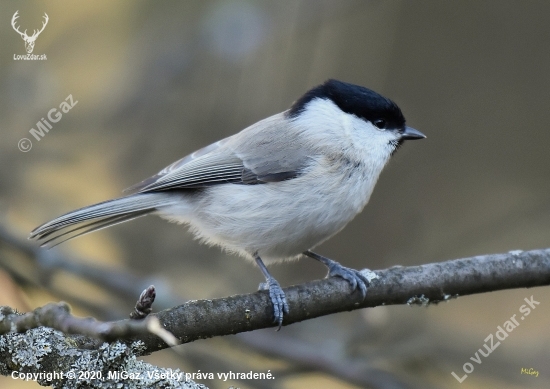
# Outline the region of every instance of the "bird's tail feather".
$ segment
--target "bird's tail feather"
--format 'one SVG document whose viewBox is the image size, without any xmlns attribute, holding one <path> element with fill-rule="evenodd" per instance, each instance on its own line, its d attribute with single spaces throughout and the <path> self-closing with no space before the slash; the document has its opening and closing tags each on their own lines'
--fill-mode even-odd
<svg viewBox="0 0 550 389">
<path fill-rule="evenodd" d="M 32 231 L 29 238 L 37 240 L 41 242 L 41 246 L 53 247 L 63 242 L 85 234 L 140 217 L 144 216 L 157 210 L 158 207 L 169 205 L 178 199 L 165 193 L 142 193 L 111 200 L 85 207 L 68 213 L 58 217 L 38 227 Z"/>
</svg>

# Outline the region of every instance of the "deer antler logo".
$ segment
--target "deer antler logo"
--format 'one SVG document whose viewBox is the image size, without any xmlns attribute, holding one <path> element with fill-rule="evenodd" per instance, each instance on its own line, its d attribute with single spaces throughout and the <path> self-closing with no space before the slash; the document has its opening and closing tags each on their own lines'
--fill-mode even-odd
<svg viewBox="0 0 550 389">
<path fill-rule="evenodd" d="M 45 21 L 44 21 L 41 30 L 34 30 L 33 36 L 28 36 L 26 33 L 27 29 L 23 32 L 19 31 L 18 27 L 16 25 L 16 19 L 19 18 L 18 11 L 16 11 L 11 20 L 11 24 L 15 31 L 19 33 L 25 42 L 25 47 L 28 54 L 32 53 L 35 45 L 35 41 L 38 36 L 44 29 L 48 22 L 49 18 L 46 12 L 44 17 Z"/>
</svg>

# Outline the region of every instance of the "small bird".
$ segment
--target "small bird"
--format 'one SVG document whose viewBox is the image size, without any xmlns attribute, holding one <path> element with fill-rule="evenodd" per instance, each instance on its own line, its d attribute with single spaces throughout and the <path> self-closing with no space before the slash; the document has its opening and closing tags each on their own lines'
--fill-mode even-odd
<svg viewBox="0 0 550 389">
<path fill-rule="evenodd" d="M 281 328 L 284 314 L 290 311 L 282 287 L 268 271 L 266 264 L 308 256 L 322 262 L 328 269 L 328 277 L 340 277 L 348 281 L 353 292 L 358 289 L 362 297 L 366 296 L 368 281 L 359 271 L 342 266 L 337 262 L 312 252 L 313 248 L 337 233 L 365 207 L 384 166 L 404 141 L 426 138 L 421 132 L 407 126 L 400 108 L 392 101 L 365 87 L 331 79 L 308 91 L 285 111 L 262 120 L 233 135 L 201 149 L 171 164 L 155 175 L 128 189 L 133 194 L 81 208 L 58 217 L 34 229 L 29 236 L 50 247 L 81 235 L 150 214 L 155 214 L 170 221 L 187 224 L 192 232 L 203 241 L 256 262 L 266 280 L 259 289 L 268 289 L 274 312 L 274 322 Z"/>
</svg>

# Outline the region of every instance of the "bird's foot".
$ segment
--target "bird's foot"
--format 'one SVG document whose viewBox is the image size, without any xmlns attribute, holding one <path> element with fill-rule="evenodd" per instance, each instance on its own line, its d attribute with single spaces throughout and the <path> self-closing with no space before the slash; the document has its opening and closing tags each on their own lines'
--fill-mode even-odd
<svg viewBox="0 0 550 389">
<path fill-rule="evenodd" d="M 367 287 L 369 283 L 368 279 L 360 271 L 342 266 L 340 263 L 310 251 L 306 251 L 304 254 L 323 263 L 328 269 L 328 273 L 327 277 L 339 277 L 345 279 L 350 285 L 353 291 L 358 289 L 364 299 L 367 293 Z"/>
<path fill-rule="evenodd" d="M 273 277 L 269 277 L 265 283 L 260 283 L 259 288 L 261 290 L 269 290 L 269 295 L 273 306 L 274 312 L 274 323 L 278 324 L 278 328 L 277 331 L 279 331 L 282 325 L 283 317 L 284 314 L 289 312 L 289 307 L 286 298 L 286 296 L 280 285 Z"/>
<path fill-rule="evenodd" d="M 367 293 L 367 287 L 369 282 L 365 276 L 359 271 L 351 268 L 345 267 L 337 262 L 333 261 L 328 267 L 329 271 L 328 273 L 328 277 L 340 277 L 346 280 L 350 285 L 353 291 L 357 289 L 359 290 L 364 300 Z"/>
</svg>

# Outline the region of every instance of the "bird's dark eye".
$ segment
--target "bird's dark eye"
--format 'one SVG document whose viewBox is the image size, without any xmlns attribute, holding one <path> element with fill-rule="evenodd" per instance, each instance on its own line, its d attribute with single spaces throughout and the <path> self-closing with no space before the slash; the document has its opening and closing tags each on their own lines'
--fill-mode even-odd
<svg viewBox="0 0 550 389">
<path fill-rule="evenodd" d="M 387 124 L 385 120 L 383 119 L 375 119 L 373 123 L 377 128 L 381 129 L 385 129 Z"/>
</svg>

